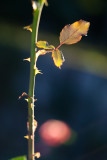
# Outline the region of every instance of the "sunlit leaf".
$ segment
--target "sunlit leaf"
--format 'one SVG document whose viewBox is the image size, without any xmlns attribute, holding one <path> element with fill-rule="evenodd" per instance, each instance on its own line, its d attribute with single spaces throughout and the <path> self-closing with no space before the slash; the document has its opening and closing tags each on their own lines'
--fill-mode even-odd
<svg viewBox="0 0 107 160">
<path fill-rule="evenodd" d="M 49 49 L 54 49 L 56 48 L 52 45 L 49 45 L 47 41 L 38 41 L 36 45 L 38 48 Z"/>
<path fill-rule="evenodd" d="M 60 68 L 61 68 L 61 66 L 65 60 L 64 61 L 64 57 L 62 53 L 58 48 L 57 50 L 53 50 L 52 55 L 53 60 L 55 65 Z"/>
<path fill-rule="evenodd" d="M 9 160 L 27 160 L 26 156 L 19 156 L 21 157 L 16 157 Z"/>
<path fill-rule="evenodd" d="M 70 25 L 66 25 L 62 30 L 60 34 L 60 44 L 72 44 L 76 43 L 81 40 L 82 36 L 83 35 L 87 35 L 87 34 L 90 24 L 89 22 L 82 20 L 80 20 Z"/>
</svg>

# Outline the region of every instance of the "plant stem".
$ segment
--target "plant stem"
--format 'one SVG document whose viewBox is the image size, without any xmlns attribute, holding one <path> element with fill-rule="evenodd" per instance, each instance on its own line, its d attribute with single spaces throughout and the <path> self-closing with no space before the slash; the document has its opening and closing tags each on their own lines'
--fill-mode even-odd
<svg viewBox="0 0 107 160">
<path fill-rule="evenodd" d="M 54 49 L 56 50 L 60 48 L 62 44 L 61 42 L 60 45 L 56 48 Z"/>
<path fill-rule="evenodd" d="M 40 19 L 41 14 L 44 3 L 44 1 L 43 0 L 39 0 L 38 5 L 36 10 L 34 10 L 33 17 L 32 31 L 31 46 L 31 57 L 30 62 L 31 60 L 30 67 L 30 76 L 29 89 L 28 108 L 28 121 L 29 129 L 28 136 L 29 134 L 28 145 L 28 160 L 33 160 L 35 159 L 34 154 L 35 153 L 34 150 L 34 96 L 35 80 L 35 73 L 36 61 L 35 44 L 36 42 L 37 44 L 38 31 Z"/>
</svg>

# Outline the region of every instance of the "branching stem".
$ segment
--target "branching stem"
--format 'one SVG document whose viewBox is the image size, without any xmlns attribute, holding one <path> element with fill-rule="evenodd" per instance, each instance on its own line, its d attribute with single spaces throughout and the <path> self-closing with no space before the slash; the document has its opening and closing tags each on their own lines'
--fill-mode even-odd
<svg viewBox="0 0 107 160">
<path fill-rule="evenodd" d="M 60 43 L 60 45 L 56 48 L 54 49 L 56 50 L 61 47 L 61 45 L 64 43 Z"/>
</svg>

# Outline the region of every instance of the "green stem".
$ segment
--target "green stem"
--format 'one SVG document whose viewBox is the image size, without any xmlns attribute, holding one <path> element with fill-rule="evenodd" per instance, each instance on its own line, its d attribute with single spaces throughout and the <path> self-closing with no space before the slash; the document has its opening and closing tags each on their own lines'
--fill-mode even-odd
<svg viewBox="0 0 107 160">
<path fill-rule="evenodd" d="M 32 98 L 28 98 L 28 119 L 29 129 L 28 136 L 29 134 L 28 145 L 28 160 L 33 160 L 35 159 L 34 154 L 35 153 L 34 150 L 34 96 L 35 80 L 35 74 L 36 60 L 35 47 L 35 43 L 37 43 L 38 31 L 40 19 L 41 14 L 44 3 L 44 1 L 43 0 L 39 0 L 38 5 L 36 10 L 34 10 L 33 20 L 32 29 L 31 47 L 31 57 L 30 70 L 30 74 L 29 91 L 29 97 L 30 97 Z"/>
</svg>

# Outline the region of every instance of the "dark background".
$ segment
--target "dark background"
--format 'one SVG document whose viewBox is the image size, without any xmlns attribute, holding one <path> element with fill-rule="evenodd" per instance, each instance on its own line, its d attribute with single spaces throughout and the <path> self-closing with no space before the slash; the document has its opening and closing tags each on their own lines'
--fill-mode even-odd
<svg viewBox="0 0 107 160">
<path fill-rule="evenodd" d="M 48 0 L 49 6 L 43 9 L 39 32 L 39 40 L 45 40 L 58 47 L 59 41 L 59 34 L 61 30 L 66 24 L 70 24 L 78 20 L 82 19 L 90 22 L 91 24 L 88 35 L 88 37 L 84 37 L 79 43 L 69 46 L 65 45 L 61 47 L 63 53 L 66 61 L 64 63 L 61 70 L 55 67 L 52 59 L 50 55 L 46 55 L 39 58 L 38 63 L 38 68 L 43 71 L 43 75 L 37 75 L 36 82 L 35 96 L 38 100 L 35 105 L 35 117 L 39 124 L 38 129 L 46 120 L 53 119 L 57 119 L 67 123 L 76 136 L 74 143 L 70 143 L 57 147 L 44 146 L 41 141 L 38 130 L 36 133 L 36 151 L 40 151 L 43 156 L 39 159 L 43 160 L 47 159 L 52 160 L 107 160 L 107 1 L 105 0 L 58 0 Z M 32 9 L 30 0 L 12 0 L 10 1 L 6 0 L 0 2 L 0 123 L 0 153 L 0 160 L 7 160 L 13 157 L 27 154 L 27 140 L 23 138 L 27 133 L 26 125 L 27 119 L 27 104 L 23 98 L 19 101 L 18 98 L 22 93 L 24 91 L 28 93 L 29 77 L 29 62 L 23 62 L 23 58 L 28 58 L 30 55 L 30 45 L 31 33 L 22 29 L 23 27 L 32 23 Z"/>
</svg>

